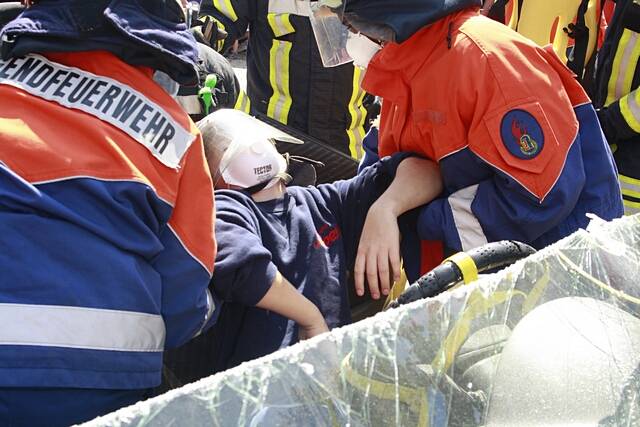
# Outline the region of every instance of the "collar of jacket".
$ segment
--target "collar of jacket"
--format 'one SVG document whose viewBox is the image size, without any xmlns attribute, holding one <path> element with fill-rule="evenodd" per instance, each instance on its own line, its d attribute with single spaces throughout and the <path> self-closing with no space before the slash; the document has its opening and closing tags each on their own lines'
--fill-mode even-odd
<svg viewBox="0 0 640 427">
<path fill-rule="evenodd" d="M 121 0 L 42 0 L 23 12 L 18 18 L 8 23 L 2 31 L 2 57 L 21 56 L 29 53 L 70 52 L 93 50 L 107 50 L 131 65 L 144 66 L 163 71 L 180 84 L 193 84 L 197 82 L 196 64 L 198 59 L 198 52 L 196 42 L 184 22 L 178 22 L 155 15 L 140 5 L 141 1 Z"/>
<path fill-rule="evenodd" d="M 362 84 L 364 90 L 391 102 L 409 112 L 408 105 L 411 100 L 410 83 L 415 75 L 429 59 L 436 46 L 441 43 L 447 43 L 451 32 L 456 31 L 461 24 L 457 24 L 462 16 L 477 14 L 477 9 L 473 8 L 451 14 L 420 30 L 403 43 L 389 43 L 372 59 L 368 66 Z"/>
</svg>

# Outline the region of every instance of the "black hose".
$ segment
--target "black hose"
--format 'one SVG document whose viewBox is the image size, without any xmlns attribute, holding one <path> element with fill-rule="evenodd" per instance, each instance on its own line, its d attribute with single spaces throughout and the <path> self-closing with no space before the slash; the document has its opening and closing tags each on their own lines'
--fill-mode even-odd
<svg viewBox="0 0 640 427">
<path fill-rule="evenodd" d="M 462 273 L 458 266 L 452 261 L 447 261 L 432 270 L 420 278 L 406 289 L 397 299 L 389 304 L 389 309 L 418 300 L 435 296 L 463 279 Z M 479 272 L 502 268 L 530 255 L 537 251 L 530 246 L 519 242 L 504 240 L 506 241 L 493 242 L 466 252 L 473 260 Z"/>
</svg>

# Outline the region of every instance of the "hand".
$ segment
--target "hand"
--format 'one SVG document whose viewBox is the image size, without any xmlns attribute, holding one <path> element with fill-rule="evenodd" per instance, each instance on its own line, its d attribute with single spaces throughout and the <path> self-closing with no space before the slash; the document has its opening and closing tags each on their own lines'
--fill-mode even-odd
<svg viewBox="0 0 640 427">
<path fill-rule="evenodd" d="M 393 276 L 393 282 L 400 279 L 400 251 L 399 247 L 400 235 L 397 220 L 397 215 L 395 207 L 382 196 L 378 201 L 371 206 L 367 215 L 359 243 L 354 270 L 356 292 L 358 296 L 364 295 L 364 280 L 366 275 L 367 281 L 372 298 L 376 300 L 380 298 L 380 294 L 388 295 L 392 282 L 390 280 L 390 271 Z"/>
</svg>

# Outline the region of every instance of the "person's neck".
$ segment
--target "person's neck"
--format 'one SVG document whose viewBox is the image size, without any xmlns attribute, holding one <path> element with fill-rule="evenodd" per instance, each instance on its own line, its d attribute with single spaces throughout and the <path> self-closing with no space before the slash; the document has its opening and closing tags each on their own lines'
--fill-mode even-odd
<svg viewBox="0 0 640 427">
<path fill-rule="evenodd" d="M 286 188 L 282 180 L 278 180 L 276 184 L 268 188 L 259 191 L 251 195 L 252 199 L 256 202 L 263 202 L 280 198 L 285 194 Z"/>
</svg>

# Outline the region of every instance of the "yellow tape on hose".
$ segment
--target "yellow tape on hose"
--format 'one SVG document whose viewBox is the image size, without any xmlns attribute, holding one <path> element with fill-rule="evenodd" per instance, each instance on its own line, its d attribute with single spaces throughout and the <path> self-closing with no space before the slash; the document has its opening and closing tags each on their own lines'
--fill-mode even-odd
<svg viewBox="0 0 640 427">
<path fill-rule="evenodd" d="M 473 260 L 467 253 L 463 252 L 459 252 L 444 260 L 443 263 L 447 262 L 451 262 L 455 264 L 460 269 L 464 283 L 468 284 L 477 280 L 478 278 L 478 272 L 476 264 Z"/>
</svg>

